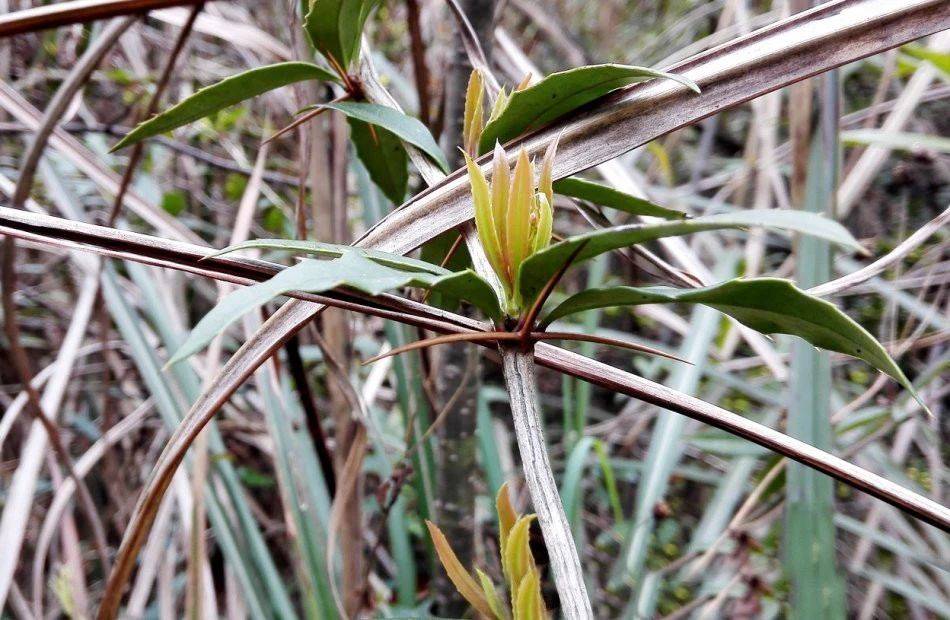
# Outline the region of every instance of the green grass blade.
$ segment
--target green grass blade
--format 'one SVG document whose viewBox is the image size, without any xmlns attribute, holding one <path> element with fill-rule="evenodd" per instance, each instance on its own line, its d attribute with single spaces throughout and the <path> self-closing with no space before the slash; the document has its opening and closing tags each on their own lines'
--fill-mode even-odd
<svg viewBox="0 0 950 620">
<path fill-rule="evenodd" d="M 791 585 L 791 618 L 845 618 L 844 590 L 836 563 L 833 493 L 834 483 L 831 478 L 796 463 L 789 463 L 786 475 L 785 556 L 785 570 Z M 797 339 L 792 346 L 787 433 L 824 450 L 833 450 L 833 437 L 830 420 L 831 370 L 831 355 Z M 815 213 L 823 212 L 829 195 L 833 195 L 836 185 L 836 149 L 829 153 L 823 152 L 821 141 L 816 135 L 810 153 L 804 210 Z M 828 281 L 831 270 L 831 247 L 826 241 L 810 237 L 801 237 L 796 246 L 796 275 L 800 285 L 806 287 Z"/>
</svg>

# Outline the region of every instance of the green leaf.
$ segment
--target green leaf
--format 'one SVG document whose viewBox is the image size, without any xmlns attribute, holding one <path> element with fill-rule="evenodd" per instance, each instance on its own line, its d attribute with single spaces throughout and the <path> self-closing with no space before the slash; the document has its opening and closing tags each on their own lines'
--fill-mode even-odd
<svg viewBox="0 0 950 620">
<path fill-rule="evenodd" d="M 357 248 L 353 246 L 302 240 L 274 239 L 257 239 L 234 244 L 209 255 L 208 259 L 246 249 L 266 249 L 311 254 L 325 257 L 338 258 L 349 252 L 357 252 L 382 265 L 405 271 L 429 273 L 435 275 L 449 275 L 451 271 L 434 264 L 425 261 L 399 255 L 366 248 Z"/>
<path fill-rule="evenodd" d="M 338 81 L 333 74 L 311 63 L 293 61 L 274 64 L 249 70 L 227 78 L 213 85 L 203 88 L 171 108 L 140 124 L 114 146 L 111 150 L 114 151 L 153 136 L 167 132 L 212 114 L 222 109 L 283 86 L 294 83 L 309 80 Z"/>
<path fill-rule="evenodd" d="M 912 152 L 926 149 L 944 153 L 950 153 L 950 138 L 930 135 L 871 129 L 842 131 L 840 137 L 843 142 L 853 144 L 865 144 L 884 147 L 892 149 Z"/>
<path fill-rule="evenodd" d="M 449 165 L 442 151 L 425 125 L 417 119 L 407 115 L 400 111 L 390 107 L 372 103 L 347 101 L 333 103 L 319 104 L 304 109 L 312 109 L 320 107 L 332 109 L 340 112 L 351 118 L 359 120 L 387 130 L 407 142 L 417 147 L 432 159 L 444 172 L 449 173 Z"/>
<path fill-rule="evenodd" d="M 544 620 L 546 612 L 541 594 L 540 576 L 538 569 L 533 569 L 523 577 L 517 589 L 514 613 L 514 620 Z"/>
<path fill-rule="evenodd" d="M 529 545 L 531 522 L 537 517 L 532 514 L 519 517 L 515 524 L 511 527 L 506 541 L 505 548 L 501 550 L 503 563 L 509 583 L 509 592 L 515 592 L 525 575 L 537 568 Z"/>
<path fill-rule="evenodd" d="M 489 284 L 472 271 L 440 275 L 395 269 L 370 259 L 361 251 L 346 251 L 339 259 L 322 261 L 307 259 L 281 271 L 268 280 L 233 292 L 222 300 L 200 320 L 168 364 L 172 365 L 199 351 L 230 324 L 248 312 L 270 301 L 276 297 L 294 291 L 321 293 L 340 287 L 347 287 L 374 296 L 390 290 L 409 286 L 427 288 L 468 300 L 494 318 L 500 315 L 499 305 Z"/>
<path fill-rule="evenodd" d="M 659 303 L 699 303 L 716 309 L 734 318 L 743 324 L 764 334 L 787 334 L 797 336 L 817 347 L 849 355 L 861 359 L 895 379 L 923 405 L 909 380 L 883 347 L 871 334 L 829 302 L 807 294 L 788 280 L 773 278 L 761 278 L 746 280 L 732 280 L 709 287 L 696 289 L 679 289 L 668 287 L 618 287 L 587 290 L 570 297 L 551 311 L 543 321 L 544 325 L 570 314 L 596 308 Z"/>
<path fill-rule="evenodd" d="M 643 67 L 609 64 L 580 67 L 552 74 L 530 87 L 512 94 L 504 111 L 485 126 L 480 141 L 480 153 L 485 153 L 493 147 L 496 141 L 504 143 L 530 130 L 538 128 L 614 90 L 630 84 L 656 78 L 667 78 L 678 82 L 697 92 L 699 88 L 687 78 Z"/>
<path fill-rule="evenodd" d="M 558 194 L 583 200 L 603 206 L 620 210 L 631 214 L 657 217 L 670 220 L 685 219 L 687 214 L 676 210 L 663 207 L 613 188 L 577 177 L 570 177 L 554 182 L 553 187 L 554 191 Z"/>
<path fill-rule="evenodd" d="M 365 166 L 372 180 L 383 192 L 390 201 L 397 205 L 402 203 L 406 193 L 408 182 L 408 154 L 401 140 L 391 132 L 381 127 L 376 127 L 350 116 L 348 120 L 351 130 L 351 136 L 357 155 Z"/>
<path fill-rule="evenodd" d="M 480 583 L 486 599 L 494 615 L 497 620 L 505 620 L 510 617 L 503 599 L 498 593 L 491 579 L 482 571 L 476 567 L 475 571 Z"/>
<path fill-rule="evenodd" d="M 710 230 L 759 226 L 788 230 L 823 238 L 856 251 L 864 251 L 851 234 L 837 222 L 815 214 L 785 210 L 769 209 L 765 210 L 751 210 L 700 217 L 685 221 L 630 225 L 598 230 L 573 237 L 552 245 L 527 259 L 520 269 L 520 286 L 524 304 L 529 305 L 550 277 L 561 267 L 580 244 L 587 243 L 574 260 L 579 262 L 612 250 L 671 236 L 678 236 Z"/>
<path fill-rule="evenodd" d="M 499 302 L 494 290 L 488 282 L 471 269 L 466 270 L 436 277 L 430 278 L 427 286 L 434 292 L 440 295 L 440 306 L 446 308 L 453 308 L 457 306 L 459 300 L 466 300 L 482 310 L 485 314 L 494 319 L 500 319 L 502 314 Z"/>
<path fill-rule="evenodd" d="M 946 77 L 950 77 L 950 54 L 944 52 L 940 52 L 934 49 L 915 44 L 909 44 L 901 47 L 901 51 L 912 57 L 930 62 L 944 73 Z"/>
<path fill-rule="evenodd" d="M 363 27 L 371 11 L 379 4 L 380 0 L 312 0 L 308 11 L 304 19 L 304 27 L 314 47 L 330 61 L 338 63 L 344 71 L 348 70 L 353 60 L 358 54 Z"/>
</svg>

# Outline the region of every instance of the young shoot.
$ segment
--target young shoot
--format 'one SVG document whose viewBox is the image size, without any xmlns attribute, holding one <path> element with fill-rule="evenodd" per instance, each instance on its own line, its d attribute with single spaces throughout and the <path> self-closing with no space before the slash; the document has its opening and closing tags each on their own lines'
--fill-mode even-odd
<svg viewBox="0 0 950 620">
<path fill-rule="evenodd" d="M 520 268 L 524 261 L 549 245 L 552 237 L 553 211 L 552 165 L 557 146 L 553 141 L 544 154 L 540 166 L 540 174 L 536 176 L 536 168 L 524 149 L 520 149 L 512 171 L 507 154 L 500 145 L 496 144 L 492 161 L 492 177 L 490 183 L 469 154 L 465 154 L 474 206 L 476 229 L 491 266 L 503 285 L 505 296 L 502 306 L 509 317 L 520 318 L 525 310 L 525 301 L 520 294 L 519 279 Z"/>
</svg>

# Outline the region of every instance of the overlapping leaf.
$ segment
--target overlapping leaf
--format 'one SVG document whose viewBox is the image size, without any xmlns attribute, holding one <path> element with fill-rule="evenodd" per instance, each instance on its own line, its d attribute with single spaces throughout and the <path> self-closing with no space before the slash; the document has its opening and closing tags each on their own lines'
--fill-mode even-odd
<svg viewBox="0 0 950 620">
<path fill-rule="evenodd" d="M 444 154 L 425 125 L 418 120 L 392 107 L 366 102 L 343 101 L 323 104 L 309 108 L 322 107 L 338 111 L 353 119 L 369 123 L 379 128 L 387 130 L 401 139 L 417 147 L 432 159 L 445 173 L 449 172 L 449 166 Z"/>
<path fill-rule="evenodd" d="M 760 278 L 747 280 L 732 280 L 710 287 L 695 289 L 679 289 L 668 287 L 629 287 L 625 286 L 587 290 L 570 297 L 551 311 L 543 322 L 547 323 L 574 313 L 597 308 L 662 303 L 698 303 L 712 307 L 732 317 L 751 328 L 765 334 L 788 334 L 797 336 L 817 347 L 846 354 L 863 360 L 895 379 L 921 401 L 910 381 L 881 344 L 870 334 L 831 303 L 805 293 L 788 280 L 773 278 Z"/>
<path fill-rule="evenodd" d="M 281 271 L 269 280 L 231 293 L 200 320 L 185 342 L 170 360 L 169 365 L 178 362 L 200 350 L 231 323 L 248 312 L 283 294 L 293 291 L 320 293 L 340 287 L 346 287 L 371 295 L 378 295 L 390 290 L 409 286 L 426 288 L 446 294 L 451 297 L 466 299 L 494 318 L 500 315 L 499 303 L 491 286 L 472 271 L 468 271 L 438 275 L 416 271 L 404 271 L 380 264 L 359 251 L 345 252 L 339 259 L 324 261 L 307 259 Z"/>
<path fill-rule="evenodd" d="M 169 109 L 140 124 L 114 146 L 113 151 L 135 143 L 147 138 L 167 132 L 214 113 L 222 109 L 286 85 L 307 80 L 337 81 L 337 77 L 324 69 L 311 63 L 294 61 L 274 64 L 249 70 L 229 77 L 215 84 L 201 89 Z"/>
<path fill-rule="evenodd" d="M 484 616 L 490 618 L 495 615 L 492 606 L 486 598 L 480 586 L 468 572 L 458 559 L 446 538 L 439 528 L 430 522 L 425 521 L 438 556 L 450 579 L 458 591 L 473 608 Z"/>
<path fill-rule="evenodd" d="M 548 280 L 569 258 L 580 245 L 585 245 L 573 260 L 579 262 L 612 250 L 671 236 L 678 236 L 710 230 L 759 226 L 803 233 L 826 239 L 856 251 L 863 250 L 851 234 L 837 222 L 811 213 L 770 209 L 766 210 L 753 210 L 699 217 L 686 221 L 631 225 L 599 230 L 573 237 L 552 245 L 527 259 L 521 267 L 519 284 L 524 303 L 530 303 Z"/>
<path fill-rule="evenodd" d="M 418 260 L 413 258 L 365 248 L 357 248 L 353 246 L 305 240 L 273 239 L 255 239 L 229 246 L 208 256 L 211 258 L 247 249 L 266 249 L 311 254 L 329 258 L 338 258 L 349 252 L 358 252 L 370 259 L 383 265 L 406 271 L 416 271 L 430 273 L 434 275 L 447 275 L 451 273 L 449 270 L 423 260 Z"/>
<path fill-rule="evenodd" d="M 408 154 L 402 141 L 394 134 L 386 129 L 375 127 L 361 120 L 350 117 L 348 121 L 351 131 L 351 136 L 357 155 L 367 169 L 372 180 L 394 204 L 401 204 L 406 194 L 408 183 Z"/>
<path fill-rule="evenodd" d="M 555 193 L 587 201 L 598 205 L 615 209 L 635 215 L 651 216 L 671 220 L 684 219 L 688 216 L 680 211 L 660 206 L 649 201 L 601 184 L 577 177 L 570 177 L 554 182 L 553 187 Z"/>
<path fill-rule="evenodd" d="M 540 127 L 614 90 L 630 84 L 656 78 L 662 78 L 674 80 L 697 92 L 698 88 L 693 82 L 681 76 L 642 67 L 613 64 L 603 64 L 581 67 L 552 74 L 528 88 L 512 93 L 503 112 L 486 124 L 480 140 L 480 152 L 485 153 L 493 147 L 496 141 L 504 143 L 526 132 Z"/>
</svg>

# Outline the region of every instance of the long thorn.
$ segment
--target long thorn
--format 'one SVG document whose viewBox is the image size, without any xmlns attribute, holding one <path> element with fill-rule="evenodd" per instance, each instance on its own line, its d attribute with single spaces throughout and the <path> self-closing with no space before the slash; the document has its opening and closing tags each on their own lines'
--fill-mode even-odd
<svg viewBox="0 0 950 620">
<path fill-rule="evenodd" d="M 300 116 L 286 126 L 279 130 L 275 133 L 262 141 L 262 146 L 268 144 L 306 122 L 315 118 L 329 109 L 322 107 L 318 107 Z"/>
<path fill-rule="evenodd" d="M 529 311 L 523 318 L 519 324 L 519 331 L 522 338 L 526 340 L 528 333 L 532 331 L 536 320 L 544 304 L 558 283 L 576 258 L 589 242 L 589 240 L 585 240 L 578 245 L 571 253 L 560 267 L 547 282 L 535 300 Z"/>
<path fill-rule="evenodd" d="M 460 232 L 445 256 L 439 266 L 445 268 L 448 263 L 458 250 L 465 236 Z M 431 289 L 427 289 L 422 299 L 422 303 L 426 303 L 430 297 Z"/>
<path fill-rule="evenodd" d="M 457 342 L 472 342 L 505 340 L 510 341 L 516 341 L 520 339 L 519 334 L 511 332 L 494 331 L 490 332 L 471 332 L 451 334 L 416 341 L 393 349 L 363 361 L 361 365 L 367 365 L 386 358 L 414 350 L 422 349 L 441 344 Z"/>
<path fill-rule="evenodd" d="M 557 340 L 591 342 L 651 354 L 692 365 L 692 362 L 668 352 L 648 346 L 630 342 L 593 335 L 570 332 L 545 332 L 537 331 L 528 333 L 528 341 Z"/>
<path fill-rule="evenodd" d="M 288 125 L 278 131 L 274 134 L 267 138 L 262 142 L 262 146 L 267 144 L 297 127 L 321 114 L 329 109 L 320 104 L 314 109 L 297 118 Z M 350 93 L 344 93 L 344 94 L 331 100 L 329 103 L 337 103 L 349 100 L 351 97 Z"/>
</svg>

